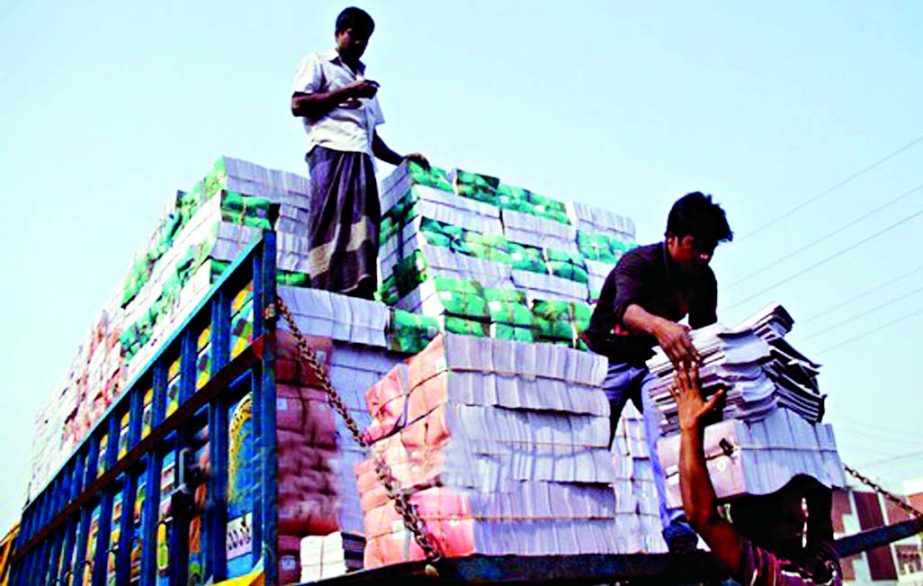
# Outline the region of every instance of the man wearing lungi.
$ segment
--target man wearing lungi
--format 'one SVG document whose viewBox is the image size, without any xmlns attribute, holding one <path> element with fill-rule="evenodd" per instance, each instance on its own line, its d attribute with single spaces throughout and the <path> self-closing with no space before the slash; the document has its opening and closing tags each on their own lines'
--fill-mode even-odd
<svg viewBox="0 0 923 586">
<path fill-rule="evenodd" d="M 608 374 L 602 385 L 611 405 L 610 421 L 612 438 L 625 403 L 630 399 L 643 414 L 647 443 L 654 469 L 654 480 L 660 503 L 660 513 L 664 537 L 671 551 L 687 551 L 695 548 L 698 538 L 681 516 L 681 511 L 667 509 L 663 473 L 657 453 L 657 441 L 660 435 L 656 409 L 648 395 L 648 387 L 654 380 L 646 365 L 658 343 L 676 366 L 698 363 L 699 357 L 688 335 L 690 328 L 700 328 L 717 322 L 717 284 L 714 274 L 708 265 L 718 244 L 733 238 L 724 210 L 708 196 L 695 191 L 675 201 L 668 216 L 664 241 L 636 248 L 626 253 L 606 278 L 588 327 L 582 336 L 590 349 L 609 358 Z M 677 323 L 688 315 L 689 326 Z"/>
<path fill-rule="evenodd" d="M 328 51 L 311 53 L 299 62 L 294 80 L 291 107 L 293 116 L 302 118 L 308 137 L 307 161 L 311 180 L 311 215 L 308 234 L 310 250 L 310 275 L 312 287 L 371 300 L 377 288 L 377 260 L 381 211 L 372 156 L 394 165 L 408 158 L 428 167 L 425 157 L 416 153 L 403 156 L 390 149 L 376 132 L 376 127 L 384 122 L 377 98 L 378 83 L 366 78 L 365 65 L 360 61 L 374 28 L 374 21 L 364 10 L 353 7 L 342 10 L 336 21 L 335 32 L 336 47 Z"/>
</svg>

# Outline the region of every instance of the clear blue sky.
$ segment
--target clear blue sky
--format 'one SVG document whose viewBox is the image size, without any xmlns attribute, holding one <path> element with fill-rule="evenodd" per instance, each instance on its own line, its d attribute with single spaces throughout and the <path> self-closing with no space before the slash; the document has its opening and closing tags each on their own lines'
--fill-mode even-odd
<svg viewBox="0 0 923 586">
<path fill-rule="evenodd" d="M 388 121 L 380 132 L 396 150 L 422 150 L 436 163 L 486 172 L 557 198 L 580 200 L 634 217 L 642 243 L 659 239 L 672 200 L 693 189 L 715 194 L 741 237 L 923 134 L 923 5 L 915 2 L 665 2 L 360 2 L 378 22 L 366 60 Z M 203 176 L 219 154 L 303 173 L 304 131 L 287 109 L 294 66 L 303 53 L 332 46 L 333 22 L 344 2 L 55 2 L 8 0 L 0 10 L 0 198 L 0 270 L 4 276 L 0 294 L 0 390 L 3 400 L 0 415 L 0 526 L 11 524 L 23 502 L 34 416 L 63 376 L 103 301 L 115 290 L 174 192 Z M 734 282 L 923 183 L 923 142 L 765 230 L 721 248 L 714 263 L 721 287 L 721 319 L 732 324 L 773 299 L 782 302 L 798 320 L 791 341 L 825 364 L 821 380 L 844 460 L 897 487 L 902 479 L 923 476 L 919 366 L 921 315 L 821 354 L 825 349 L 923 308 L 923 271 L 812 321 L 826 308 L 923 264 L 917 250 L 923 215 L 857 246 L 862 239 L 923 209 L 923 189 L 734 287 Z M 737 307 L 735 303 L 842 249 L 846 253 Z M 863 311 L 904 295 L 902 299 L 864 317 Z M 811 334 L 845 321 L 844 325 L 811 339 Z"/>
</svg>

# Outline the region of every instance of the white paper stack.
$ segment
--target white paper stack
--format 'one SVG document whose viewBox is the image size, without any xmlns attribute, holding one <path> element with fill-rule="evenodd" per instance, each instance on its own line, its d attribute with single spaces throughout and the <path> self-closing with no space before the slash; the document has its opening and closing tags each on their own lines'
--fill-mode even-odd
<svg viewBox="0 0 923 586">
<path fill-rule="evenodd" d="M 807 475 L 830 487 L 845 487 L 845 479 L 832 428 L 829 424 L 810 423 L 787 409 L 778 409 L 760 421 L 725 420 L 705 428 L 704 441 L 707 468 L 719 499 L 732 499 L 739 496 L 770 494 L 780 489 L 797 475 Z M 667 479 L 667 492 L 669 507 L 682 506 L 678 473 L 680 438 L 675 435 L 660 441 L 659 452 Z"/>
<path fill-rule="evenodd" d="M 344 343 L 335 343 L 333 349 L 329 372 L 330 382 L 343 401 L 349 413 L 362 430 L 372 422 L 365 401 L 365 391 L 379 380 L 403 358 L 379 348 L 366 347 Z M 353 437 L 340 416 L 335 415 L 338 454 L 331 466 L 337 476 L 337 493 L 339 497 L 339 508 L 337 512 L 340 530 L 352 535 L 363 535 L 364 530 L 360 496 L 354 472 L 355 467 L 365 459 L 365 451 Z"/>
<path fill-rule="evenodd" d="M 383 279 L 394 273 L 399 262 L 418 253 L 426 265 L 427 274 L 432 277 L 440 276 L 458 279 L 469 279 L 478 280 L 484 287 L 494 287 L 508 284 L 512 269 L 510 265 L 459 253 L 448 247 L 428 244 L 425 235 L 419 232 L 419 220 L 414 220 L 405 227 L 407 238 L 398 248 L 396 237 L 383 245 L 379 263 Z"/>
<path fill-rule="evenodd" d="M 615 529 L 619 553 L 664 553 L 668 549 L 662 537 L 658 498 L 654 481 L 653 463 L 646 442 L 642 415 L 629 402 L 623 410 L 612 446 L 612 455 L 616 478 L 613 485 L 616 502 Z"/>
<path fill-rule="evenodd" d="M 527 213 L 508 210 L 502 210 L 501 215 L 503 226 L 503 235 L 512 242 L 543 248 L 551 248 L 573 253 L 577 253 L 576 228 L 553 220 L 547 219 Z"/>
<path fill-rule="evenodd" d="M 334 340 L 386 348 L 385 329 L 388 319 L 388 309 L 381 303 L 336 294 L 325 291 L 295 287 L 278 286 L 278 295 L 288 306 L 298 327 L 304 334 L 327 337 Z M 280 327 L 287 330 L 288 326 L 284 320 L 280 320 Z"/>
<path fill-rule="evenodd" d="M 387 214 L 396 205 L 401 204 L 403 199 L 408 197 L 413 200 L 413 217 L 427 217 L 448 224 L 462 226 L 484 234 L 502 235 L 504 231 L 499 208 L 485 203 L 458 196 L 451 192 L 444 191 L 423 185 L 414 185 L 407 191 L 402 193 L 392 190 L 384 192 L 382 196 L 382 213 Z"/>
<path fill-rule="evenodd" d="M 301 574 L 301 582 L 311 582 L 342 575 L 350 571 L 361 569 L 364 546 L 364 540 L 356 536 L 340 532 L 335 532 L 325 536 L 312 536 L 302 539 L 300 546 Z"/>
<path fill-rule="evenodd" d="M 819 366 L 799 353 L 782 338 L 767 340 L 757 335 L 749 325 L 731 330 L 718 323 L 693 332 L 691 337 L 702 358 L 700 377 L 703 390 L 707 394 L 720 387 L 725 389 L 726 397 L 722 408 L 721 419 L 739 419 L 745 421 L 757 421 L 768 416 L 780 408 L 789 409 L 811 423 L 820 422 L 824 412 L 824 395 L 820 392 L 816 378 Z M 661 427 L 665 435 L 678 432 L 677 406 L 668 392 L 674 372 L 671 362 L 659 347 L 656 354 L 647 364 L 659 381 L 652 389 L 652 397 L 664 416 Z M 769 326 L 771 319 L 760 320 L 758 316 L 744 323 L 767 323 L 763 333 L 780 331 Z"/>
<path fill-rule="evenodd" d="M 585 261 L 587 269 L 589 282 L 588 283 L 589 296 L 590 301 L 594 301 L 598 299 L 600 293 L 606 279 L 616 264 L 614 263 L 595 261 L 587 259 Z"/>
<path fill-rule="evenodd" d="M 408 491 L 446 555 L 497 554 L 539 555 L 614 552 L 612 470 L 608 446 L 608 403 L 598 385 L 605 374 L 605 361 L 598 356 L 553 345 L 524 343 L 465 336 L 442 335 L 425 350 L 394 369 L 367 392 L 368 405 L 374 420 L 367 433 L 376 456 L 386 462 L 401 488 Z M 420 558 L 421 553 L 402 525 L 378 480 L 371 459 L 357 468 L 366 524 L 366 568 Z"/>
<path fill-rule="evenodd" d="M 269 199 L 275 203 L 302 206 L 305 199 L 310 197 L 310 182 L 308 178 L 294 173 L 278 170 L 269 169 L 254 163 L 230 157 L 223 156 L 216 162 L 214 170 L 214 180 L 225 189 Z"/>
<path fill-rule="evenodd" d="M 586 303 L 588 296 L 587 284 L 581 283 L 553 275 L 519 270 L 513 270 L 511 276 L 513 284 L 516 289 L 524 292 L 530 303 L 535 300 L 560 301 L 566 301 Z"/>
<path fill-rule="evenodd" d="M 576 229 L 583 232 L 592 233 L 612 234 L 628 241 L 635 241 L 635 226 L 633 220 L 610 211 L 577 202 L 566 202 L 565 206 L 569 218 Z"/>
<path fill-rule="evenodd" d="M 719 498 L 731 498 L 747 494 L 759 495 L 777 491 L 797 474 L 809 475 L 828 486 L 844 486 L 843 472 L 830 426 L 822 423 L 825 396 L 819 390 L 816 378 L 820 367 L 794 349 L 783 337 L 792 327 L 793 319 L 780 305 L 766 307 L 733 330 L 717 324 L 693 332 L 691 338 L 702 358 L 700 377 L 703 394 L 707 396 L 719 388 L 725 389 L 726 398 L 705 433 L 708 464 Z M 660 458 L 672 483 L 671 496 L 674 505 L 679 503 L 677 466 L 679 455 L 678 418 L 676 405 L 669 392 L 674 370 L 661 349 L 647 364 L 659 381 L 650 393 L 662 416 L 661 424 Z"/>
</svg>

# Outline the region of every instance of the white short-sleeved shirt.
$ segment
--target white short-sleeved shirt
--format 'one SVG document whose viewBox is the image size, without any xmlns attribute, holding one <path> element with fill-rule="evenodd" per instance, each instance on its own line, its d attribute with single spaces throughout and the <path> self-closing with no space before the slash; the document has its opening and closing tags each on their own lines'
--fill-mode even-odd
<svg viewBox="0 0 923 586">
<path fill-rule="evenodd" d="M 342 151 L 367 153 L 374 158 L 372 151 L 372 140 L 376 126 L 384 123 L 384 119 L 376 96 L 369 99 L 358 99 L 358 107 L 351 107 L 344 104 L 335 108 L 327 114 L 317 119 L 302 118 L 308 138 L 307 153 L 317 146 Z M 329 51 L 312 53 L 302 58 L 297 67 L 293 85 L 293 91 L 307 94 L 326 92 L 338 89 L 365 77 L 365 66 L 360 62 L 358 72 L 354 72 L 342 60 L 335 48 Z"/>
</svg>

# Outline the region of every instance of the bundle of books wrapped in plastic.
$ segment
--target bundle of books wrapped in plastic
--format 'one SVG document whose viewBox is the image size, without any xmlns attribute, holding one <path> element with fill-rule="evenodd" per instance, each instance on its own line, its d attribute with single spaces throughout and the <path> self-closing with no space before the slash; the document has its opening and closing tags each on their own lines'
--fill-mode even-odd
<svg viewBox="0 0 923 586">
<path fill-rule="evenodd" d="M 577 334 L 586 327 L 591 313 L 589 302 L 597 297 L 602 280 L 624 252 L 634 245 L 634 227 L 630 220 L 593 208 L 552 199 L 523 188 L 505 184 L 495 177 L 456 169 L 450 172 L 432 166 L 428 171 L 408 161 L 382 181 L 381 299 L 393 309 L 388 336 L 394 349 L 411 352 L 419 351 L 436 331 L 528 342 L 539 341 L 581 347 Z"/>
<path fill-rule="evenodd" d="M 120 337 L 129 377 L 156 351 L 159 341 L 167 337 L 186 316 L 244 248 L 264 230 L 271 228 L 270 206 L 278 204 L 277 241 L 277 279 L 283 285 L 308 286 L 308 247 L 306 235 L 310 200 L 308 179 L 295 174 L 272 170 L 247 162 L 224 157 L 219 159 L 208 176 L 187 192 L 180 192 L 153 235 L 147 249 L 138 255 L 135 265 L 124 286 L 122 304 L 125 309 L 124 328 Z"/>
<path fill-rule="evenodd" d="M 373 456 L 357 467 L 365 524 L 365 568 L 422 559 L 424 555 L 401 520 L 376 474 L 376 460 L 386 463 L 402 491 L 408 492 L 437 548 L 446 556 L 489 555 L 542 555 L 616 552 L 614 517 L 613 472 L 609 451 L 609 406 L 599 386 L 605 372 L 604 358 L 554 345 L 445 334 L 436 338 L 425 350 L 398 365 L 366 393 L 373 420 L 366 433 Z"/>
<path fill-rule="evenodd" d="M 827 486 L 843 487 L 845 481 L 831 426 L 822 422 L 825 395 L 820 392 L 817 381 L 819 366 L 792 347 L 784 338 L 795 322 L 780 305 L 771 305 L 733 329 L 717 324 L 692 332 L 691 338 L 702 358 L 700 377 L 703 393 L 707 396 L 719 388 L 725 389 L 726 395 L 712 421 L 705 429 L 704 440 L 708 467 L 719 498 L 767 494 L 780 489 L 796 475 L 811 476 Z M 660 455 L 668 480 L 668 494 L 671 505 L 680 505 L 678 481 L 679 443 L 677 409 L 669 391 L 674 369 L 663 352 L 659 351 L 647 364 L 659 381 L 651 393 L 662 415 Z"/>
<path fill-rule="evenodd" d="M 297 347 L 286 323 L 281 321 L 276 381 L 298 380 L 300 387 L 293 395 L 291 385 L 278 384 L 277 425 L 279 429 L 279 488 L 280 571 L 287 579 L 302 576 L 302 581 L 331 577 L 361 567 L 364 542 L 364 522 L 356 476 L 353 469 L 365 459 L 365 451 L 352 436 L 341 417 L 333 411 L 315 376 L 297 356 Z M 310 289 L 279 287 L 279 294 L 291 311 L 299 330 L 305 335 L 309 346 L 322 361 L 326 374 L 355 422 L 364 430 L 372 421 L 365 401 L 365 392 L 406 356 L 388 351 L 384 340 L 384 323 L 387 313 L 381 304 Z M 294 466 L 283 466 L 283 458 L 293 446 L 296 460 L 304 460 L 297 454 L 308 453 L 308 461 Z M 314 493 L 305 483 L 317 477 L 323 477 L 322 490 Z M 294 436 L 282 431 L 298 426 L 307 430 Z M 290 493 L 282 490 L 290 484 L 297 489 Z M 369 321 L 368 315 L 379 315 L 378 321 Z M 324 515 L 322 523 L 317 515 Z"/>
<path fill-rule="evenodd" d="M 189 190 L 173 196 L 144 249 L 137 254 L 128 276 L 107 301 L 76 356 L 63 384 L 58 388 L 36 424 L 35 456 L 29 491 L 37 490 L 83 438 L 124 388 L 193 309 L 230 264 L 259 232 L 270 227 L 269 209 L 271 204 L 279 204 L 279 217 L 276 224 L 278 248 L 278 281 L 291 286 L 308 285 L 306 228 L 309 211 L 309 183 L 305 177 L 222 156 L 206 176 Z"/>
</svg>

